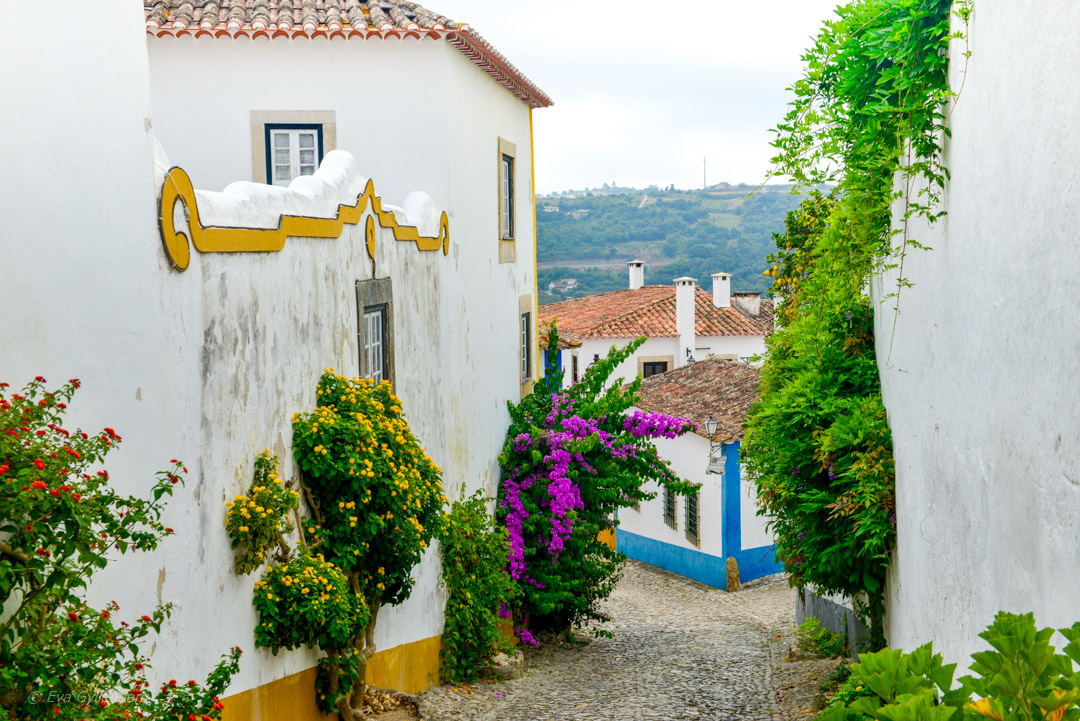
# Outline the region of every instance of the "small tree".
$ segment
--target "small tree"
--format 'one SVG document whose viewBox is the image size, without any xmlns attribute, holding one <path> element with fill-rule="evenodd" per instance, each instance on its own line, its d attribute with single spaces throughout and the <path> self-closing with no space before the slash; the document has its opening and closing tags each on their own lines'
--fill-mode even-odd
<svg viewBox="0 0 1080 721">
<path fill-rule="evenodd" d="M 563 372 L 557 366 L 558 331 L 553 323 L 547 336 L 546 376 L 519 405 L 510 404 L 511 423 L 500 461 L 502 477 L 496 515 L 508 530 L 510 543 L 508 567 L 522 594 L 515 606 L 515 617 L 527 627 L 559 630 L 594 619 L 604 619 L 596 604 L 612 592 L 625 557 L 598 540 L 598 532 L 613 529 L 616 508 L 630 507 L 657 494 L 644 490 L 644 485 L 651 480 L 684 496 L 696 491 L 700 486 L 680 480 L 657 452 L 650 439 L 661 437 L 673 438 L 694 429 L 689 419 L 639 412 L 623 415 L 636 403 L 640 377 L 624 387 L 606 385 L 616 368 L 646 340 L 638 339 L 621 349 L 613 347 L 605 357 L 592 365 L 577 384 L 563 390 Z M 518 632 L 526 643 L 533 638 L 526 629 Z"/>
<path fill-rule="evenodd" d="M 219 718 L 222 706 L 218 699 L 238 668 L 239 648 L 231 650 L 203 684 L 168 682 L 155 694 L 145 679 L 149 665 L 138 644 L 158 630 L 172 609 L 168 603 L 130 622 L 118 620 L 119 605 L 113 601 L 101 610 L 89 606 L 84 597 L 93 575 L 121 553 L 155 550 L 162 539 L 175 533 L 160 523 L 165 497 L 171 496 L 186 469 L 174 459 L 171 470 L 158 473 L 149 499 L 120 496 L 110 486 L 107 470 L 92 471 L 122 439 L 111 427 L 94 434 L 63 428 L 63 417 L 80 381 L 73 379 L 54 392 L 45 391 L 45 378 L 37 377 L 20 393 L 5 394 L 9 384 L 0 383 L 0 539 L 0 604 L 6 609 L 0 624 L 0 717 L 7 719 L 115 719 L 139 716 L 164 719 Z"/>
<path fill-rule="evenodd" d="M 277 652 L 280 648 L 319 647 L 328 655 L 319 662 L 316 689 L 318 705 L 325 713 L 337 712 L 343 721 L 361 717 L 367 662 L 375 652 L 374 631 L 380 608 L 385 604 L 397 605 L 409 597 L 414 581 L 410 570 L 418 563 L 440 525 L 444 504 L 439 470 L 411 432 L 389 383 L 339 376 L 327 370 L 317 385 L 318 406 L 311 412 L 293 416 L 293 449 L 302 474 L 300 482 L 313 517 L 299 523 L 300 541 L 295 550 L 284 540 L 291 527 L 287 517 L 299 493 L 277 476 L 276 459 L 267 452 L 256 461 L 256 475 L 250 492 L 232 504 L 226 522 L 239 553 L 237 570 L 252 569 L 272 556 L 279 564 L 268 567 L 255 589 L 255 604 L 261 616 L 255 643 Z"/>
</svg>

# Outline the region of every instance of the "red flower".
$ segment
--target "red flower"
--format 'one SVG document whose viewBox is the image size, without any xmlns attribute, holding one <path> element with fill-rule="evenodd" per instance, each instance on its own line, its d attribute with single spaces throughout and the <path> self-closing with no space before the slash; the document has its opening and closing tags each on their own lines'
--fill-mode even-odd
<svg viewBox="0 0 1080 721">
<path fill-rule="evenodd" d="M 61 402 L 59 402 L 58 404 L 57 402 L 57 407 L 61 409 L 66 409 L 67 407 L 65 403 Z"/>
<path fill-rule="evenodd" d="M 52 489 L 48 491 L 48 493 L 57 497 L 59 497 L 61 492 L 55 489 Z"/>
<path fill-rule="evenodd" d="M 46 483 L 40 480 L 35 480 L 32 485 L 34 489 L 45 489 L 48 485 Z"/>
<path fill-rule="evenodd" d="M 189 680 L 187 683 L 188 686 L 194 686 L 196 685 L 196 681 L 192 680 Z"/>
<path fill-rule="evenodd" d="M 81 494 L 76 492 L 72 494 L 72 499 L 76 501 L 80 501 L 81 499 Z"/>
<path fill-rule="evenodd" d="M 34 380 L 40 383 L 45 383 L 46 381 L 45 377 L 40 376 L 36 376 Z"/>
<path fill-rule="evenodd" d="M 170 460 L 170 463 L 175 465 L 179 464 L 179 462 L 176 458 Z"/>
<path fill-rule="evenodd" d="M 142 617 L 141 615 L 141 620 L 148 623 L 152 622 L 152 618 L 147 615 L 143 615 Z"/>
<path fill-rule="evenodd" d="M 171 533 L 175 533 L 173 529 L 169 527 L 165 527 L 165 532 L 171 534 Z"/>
<path fill-rule="evenodd" d="M 73 611 L 68 613 L 68 616 L 72 622 L 77 622 L 80 620 L 79 614 Z"/>
<path fill-rule="evenodd" d="M 38 548 L 35 552 L 36 554 L 47 558 L 51 556 L 51 552 L 43 548 Z"/>
<path fill-rule="evenodd" d="M 33 462 L 34 466 L 39 470 L 44 470 L 45 466 L 44 462 L 40 459 L 35 459 Z"/>
<path fill-rule="evenodd" d="M 106 700 L 102 699 L 103 700 L 100 700 L 98 704 L 100 708 L 104 708 L 108 706 L 108 702 Z"/>
<path fill-rule="evenodd" d="M 69 380 L 69 383 L 75 387 L 75 388 L 79 388 L 81 385 L 80 379 L 74 378 Z"/>
<path fill-rule="evenodd" d="M 68 492 L 72 490 L 71 487 L 65 484 L 61 484 L 60 489 L 61 491 Z"/>
<path fill-rule="evenodd" d="M 118 437 L 114 429 L 107 427 L 105 429 L 104 427 L 104 432 L 111 438 L 118 438 Z"/>
</svg>

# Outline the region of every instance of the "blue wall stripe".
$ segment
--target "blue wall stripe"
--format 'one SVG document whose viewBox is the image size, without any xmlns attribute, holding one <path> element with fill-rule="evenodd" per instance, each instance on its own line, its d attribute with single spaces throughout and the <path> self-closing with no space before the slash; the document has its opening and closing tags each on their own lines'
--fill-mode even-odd
<svg viewBox="0 0 1080 721">
<path fill-rule="evenodd" d="M 726 589 L 726 557 L 733 556 L 739 567 L 740 582 L 745 582 L 782 571 L 784 566 L 776 559 L 773 545 L 742 550 L 741 517 L 741 492 L 740 441 L 724 445 L 723 451 L 726 459 L 721 491 L 721 507 L 722 529 L 721 557 L 660 541 L 616 528 L 616 549 L 632 558 L 664 569 L 720 589 Z"/>
</svg>

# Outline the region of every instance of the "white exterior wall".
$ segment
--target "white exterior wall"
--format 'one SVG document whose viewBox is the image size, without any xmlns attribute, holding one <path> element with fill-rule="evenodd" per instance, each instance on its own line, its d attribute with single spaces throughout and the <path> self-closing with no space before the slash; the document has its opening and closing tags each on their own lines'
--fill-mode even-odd
<svg viewBox="0 0 1080 721">
<path fill-rule="evenodd" d="M 686 538 L 685 529 L 686 497 L 677 496 L 677 529 L 670 528 L 664 521 L 663 492 L 656 483 L 648 483 L 644 489 L 658 494 L 654 499 L 642 502 L 640 512 L 630 508 L 619 509 L 620 529 L 663 542 L 722 558 L 722 524 L 721 475 L 706 474 L 709 455 L 709 441 L 693 433 L 673 439 L 660 438 L 654 441 L 661 457 L 671 462 L 674 471 L 686 481 L 703 484 L 700 492 L 699 509 L 700 520 L 699 525 L 700 545 L 696 546 Z"/>
<path fill-rule="evenodd" d="M 945 160 L 952 173 L 943 209 L 949 213 L 932 230 L 916 223 L 909 234 L 933 250 L 909 252 L 904 268 L 914 287 L 902 291 L 894 342 L 892 302 L 877 307 L 877 349 L 896 457 L 898 538 L 888 590 L 888 641 L 907 650 L 931 639 L 947 660 L 966 665 L 970 653 L 985 646 L 977 636 L 999 611 L 1034 612 L 1039 626 L 1063 627 L 1080 620 L 1080 384 L 1080 256 L 1076 236 L 1080 213 L 1074 194 L 1080 190 L 1080 97 L 1072 89 L 1080 72 L 1079 5 L 1063 0 L 1040 3 L 986 3 L 978 5 L 970 32 L 973 53 L 961 96 L 951 110 Z M 952 88 L 961 87 L 963 43 L 953 47 Z M 896 289 L 894 274 L 874 283 L 877 298 Z"/>
<path fill-rule="evenodd" d="M 43 68 L 42 72 L 4 73 L 1 94 L 21 110 L 0 119 L 6 137 L 18 137 L 0 170 L 0 206 L 5 218 L 0 237 L 6 280 L 0 289 L 6 333 L 0 349 L 2 376 L 16 387 L 41 373 L 53 384 L 78 376 L 84 382 L 72 405 L 70 427 L 115 427 L 125 441 L 107 460 L 115 484 L 122 493 L 146 494 L 156 472 L 175 456 L 191 469 L 185 486 L 168 505 L 164 521 L 178 532 L 154 553 L 124 556 L 99 577 L 92 595 L 120 602 L 122 617 L 139 617 L 160 600 L 176 604 L 153 648 L 155 671 L 165 677 L 202 678 L 226 649 L 237 644 L 246 650 L 229 695 L 313 666 L 315 653 L 254 650 L 252 588 L 258 574 L 238 578 L 222 521 L 225 500 L 249 487 L 255 454 L 266 446 L 282 455 L 284 473 L 291 474 L 291 414 L 315 407 L 315 382 L 324 367 L 357 372 L 355 281 L 370 278 L 362 225 L 347 227 L 339 240 L 292 239 L 277 253 L 198 254 L 184 274 L 169 269 L 158 230 L 149 73 L 142 4 L 129 1 L 65 8 L 69 23 L 27 26 L 0 49 L 6 67 Z M 393 278 L 397 389 L 414 432 L 444 471 L 447 494 L 454 499 L 462 486 L 493 489 L 507 422 L 506 399 L 518 399 L 517 295 L 534 292 L 531 211 L 519 214 L 519 263 L 498 265 L 496 186 L 494 130 L 518 143 L 520 178 L 529 175 L 528 109 L 476 69 L 444 56 L 450 49 L 421 45 L 410 48 L 437 66 L 426 92 L 453 76 L 451 105 L 427 101 L 422 134 L 381 154 L 369 143 L 356 147 L 360 170 L 371 175 L 387 203 L 404 203 L 406 191 L 425 189 L 450 216 L 451 253 L 423 252 L 378 230 L 378 276 Z M 232 170 L 202 164 L 235 143 L 245 160 L 251 156 L 248 120 L 208 116 L 215 97 L 231 97 L 249 85 L 209 81 L 227 71 L 278 90 L 281 76 L 255 61 L 242 73 L 236 60 L 211 72 L 192 55 L 187 76 L 155 81 L 155 119 L 162 93 L 199 112 L 190 128 L 205 144 L 188 143 L 163 110 L 166 140 L 179 146 L 169 160 L 189 169 L 197 188 L 205 176 L 223 184 Z M 416 573 L 418 583 L 409 602 L 381 613 L 376 638 L 380 650 L 436 635 L 442 631 L 443 595 L 437 586 L 438 554 L 431 548 Z M 392 95 L 400 104 L 384 112 L 380 131 L 419 127 L 410 103 L 421 104 L 414 86 Z M 200 209 L 207 224 L 227 224 L 241 216 L 236 201 L 203 195 Z M 360 141 L 338 115 L 339 147 Z M 455 147 L 432 154 L 442 126 Z M 369 86 L 372 74 L 352 68 L 353 86 Z M 337 202 L 310 186 L 305 203 Z M 396 158 L 380 161 L 385 179 L 368 170 L 366 158 Z M 263 201 L 253 212 L 268 221 L 277 210 Z M 472 135 L 455 113 L 475 113 Z M 214 144 L 234 126 L 239 138 Z M 530 200 L 523 184 L 518 198 L 526 211 Z M 250 179 L 250 161 L 234 179 Z M 478 229 L 480 217 L 490 221 L 490 234 Z M 407 44 L 379 42 L 393 53 Z M 282 107 L 268 98 L 257 107 Z"/>
<path fill-rule="evenodd" d="M 702 360 L 711 354 L 725 355 L 730 354 L 738 354 L 741 359 L 764 353 L 765 349 L 764 336 L 696 336 L 695 360 Z M 669 367 L 669 371 L 677 367 L 680 340 L 678 336 L 650 338 L 629 358 L 617 367 L 611 382 L 628 383 L 638 375 L 638 357 L 672 357 L 676 364 Z M 584 374 L 587 367 L 592 364 L 594 355 L 604 358 L 612 345 L 623 346 L 629 343 L 632 339 L 620 339 L 598 338 L 584 340 L 578 350 L 580 374 Z M 570 385 L 570 376 L 569 371 L 564 378 L 564 385 Z"/>
</svg>

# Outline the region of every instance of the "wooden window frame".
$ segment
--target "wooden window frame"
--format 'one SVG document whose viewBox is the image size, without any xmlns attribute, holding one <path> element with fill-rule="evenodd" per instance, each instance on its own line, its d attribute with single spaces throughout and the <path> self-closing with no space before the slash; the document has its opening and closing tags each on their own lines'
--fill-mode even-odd
<svg viewBox="0 0 1080 721">
<path fill-rule="evenodd" d="M 264 127 L 264 139 L 266 162 L 266 184 L 287 187 L 292 180 L 304 174 L 300 172 L 302 167 L 299 156 L 300 152 L 299 138 L 302 133 L 309 132 L 314 134 L 315 163 L 311 175 L 319 167 L 324 156 L 323 149 L 323 131 L 321 125 L 314 124 L 281 123 L 273 124 L 267 123 Z M 273 135 L 284 132 L 289 135 L 290 141 L 289 145 L 290 155 L 290 171 L 294 173 L 288 180 L 279 181 L 275 176 L 275 171 L 278 165 L 275 161 L 275 152 L 277 148 L 273 142 Z"/>
</svg>

